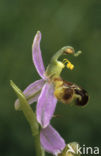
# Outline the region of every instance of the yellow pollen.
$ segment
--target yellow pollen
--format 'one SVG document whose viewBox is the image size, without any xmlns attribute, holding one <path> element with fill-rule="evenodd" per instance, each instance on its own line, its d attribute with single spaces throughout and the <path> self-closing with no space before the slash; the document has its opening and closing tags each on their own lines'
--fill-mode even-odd
<svg viewBox="0 0 101 156">
<path fill-rule="evenodd" d="M 66 63 L 66 67 L 71 70 L 75 69 L 74 68 L 74 66 L 68 59 L 64 59 L 63 62 L 65 65 Z"/>
</svg>

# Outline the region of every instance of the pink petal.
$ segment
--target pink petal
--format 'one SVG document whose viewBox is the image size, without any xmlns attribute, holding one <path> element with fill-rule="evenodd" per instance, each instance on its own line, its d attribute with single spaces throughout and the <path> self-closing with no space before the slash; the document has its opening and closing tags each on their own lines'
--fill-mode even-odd
<svg viewBox="0 0 101 156">
<path fill-rule="evenodd" d="M 39 123 L 40 123 L 43 128 L 47 127 L 49 124 L 52 117 L 54 113 L 57 101 L 57 100 L 54 95 L 54 89 L 53 84 L 49 83 L 46 83 L 43 87 L 43 88 L 39 97 L 38 100 L 36 114 L 37 112 L 37 119 Z"/>
<path fill-rule="evenodd" d="M 42 32 L 38 31 L 35 36 L 32 47 L 32 56 L 33 62 L 39 75 L 44 79 L 45 79 L 44 72 L 45 74 L 45 70 L 42 57 L 41 55 L 40 44 L 41 37 L 41 33 Z"/>
<path fill-rule="evenodd" d="M 26 97 L 26 99 L 27 99 L 29 104 L 33 104 L 32 103 L 37 101 L 40 94 L 42 88 L 45 82 L 42 78 L 41 80 L 38 80 L 33 83 L 30 84 L 23 92 Z M 15 106 L 16 108 L 19 106 L 19 102 L 18 98 L 15 102 Z"/>
<path fill-rule="evenodd" d="M 40 135 L 40 140 L 41 144 L 46 151 L 56 155 L 59 153 L 61 153 L 61 152 L 65 147 L 66 145 L 64 140 L 56 130 L 50 125 L 49 124 L 47 128 L 46 126 L 46 128 L 41 130 Z"/>
</svg>

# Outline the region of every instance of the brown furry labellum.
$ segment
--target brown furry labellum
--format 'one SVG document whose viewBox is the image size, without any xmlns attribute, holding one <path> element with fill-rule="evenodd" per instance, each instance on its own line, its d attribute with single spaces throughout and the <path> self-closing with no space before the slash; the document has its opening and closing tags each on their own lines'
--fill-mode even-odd
<svg viewBox="0 0 101 156">
<path fill-rule="evenodd" d="M 87 91 L 86 91 L 80 87 L 70 82 L 65 81 L 61 79 L 55 79 L 54 81 L 55 85 L 55 89 L 54 93 L 57 99 L 62 102 L 66 104 L 68 104 L 72 102 L 73 101 L 74 101 L 75 105 L 82 106 L 86 105 L 88 101 L 88 95 Z"/>
<path fill-rule="evenodd" d="M 81 106 L 83 106 L 87 104 L 89 98 L 88 94 L 86 90 L 82 89 L 78 90 L 80 89 L 75 89 L 75 94 L 80 96 L 78 97 L 77 97 L 75 101 L 76 105 Z"/>
</svg>

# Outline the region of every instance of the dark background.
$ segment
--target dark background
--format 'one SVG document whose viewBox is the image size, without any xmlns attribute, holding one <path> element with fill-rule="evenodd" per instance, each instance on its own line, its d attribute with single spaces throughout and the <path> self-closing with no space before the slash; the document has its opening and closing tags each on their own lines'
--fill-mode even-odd
<svg viewBox="0 0 101 156">
<path fill-rule="evenodd" d="M 65 105 L 58 102 L 55 115 L 60 113 L 61 117 L 55 118 L 52 119 L 52 125 L 56 128 L 66 141 L 68 143 L 74 141 L 76 141 L 87 146 L 96 146 L 101 147 L 101 96 L 100 92 L 101 86 L 101 18 L 101 0 L 57 0 L 53 1 L 43 0 L 44 1 L 38 0 L 21 0 L 0 0 L 0 156 L 28 156 L 26 155 L 34 156 L 34 142 L 32 137 L 30 131 L 29 127 L 22 113 L 14 111 L 14 103 L 16 96 L 9 84 L 9 80 L 11 79 L 23 90 L 27 85 L 36 80 L 40 78 L 38 75 L 32 62 L 32 56 L 31 52 L 32 42 L 35 34 L 38 29 L 42 32 L 42 39 L 41 46 L 43 58 L 45 66 L 47 66 L 52 55 L 58 50 L 62 47 L 66 45 L 71 45 L 77 50 L 81 50 L 84 52 L 77 58 L 69 58 L 75 66 L 75 70 L 71 71 L 65 69 L 62 74 L 62 77 L 66 80 L 76 83 L 81 86 L 87 90 L 90 96 L 89 104 L 85 108 L 81 108 L 74 106 Z"/>
</svg>

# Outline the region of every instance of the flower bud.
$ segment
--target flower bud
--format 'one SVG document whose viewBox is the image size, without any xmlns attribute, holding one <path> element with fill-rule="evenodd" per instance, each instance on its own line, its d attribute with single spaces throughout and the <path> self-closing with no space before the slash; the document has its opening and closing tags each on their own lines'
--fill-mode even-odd
<svg viewBox="0 0 101 156">
<path fill-rule="evenodd" d="M 58 154 L 58 156 L 80 156 L 80 152 L 79 154 L 77 150 L 80 146 L 77 142 L 72 142 L 68 144 L 67 144 L 61 153 Z"/>
</svg>

